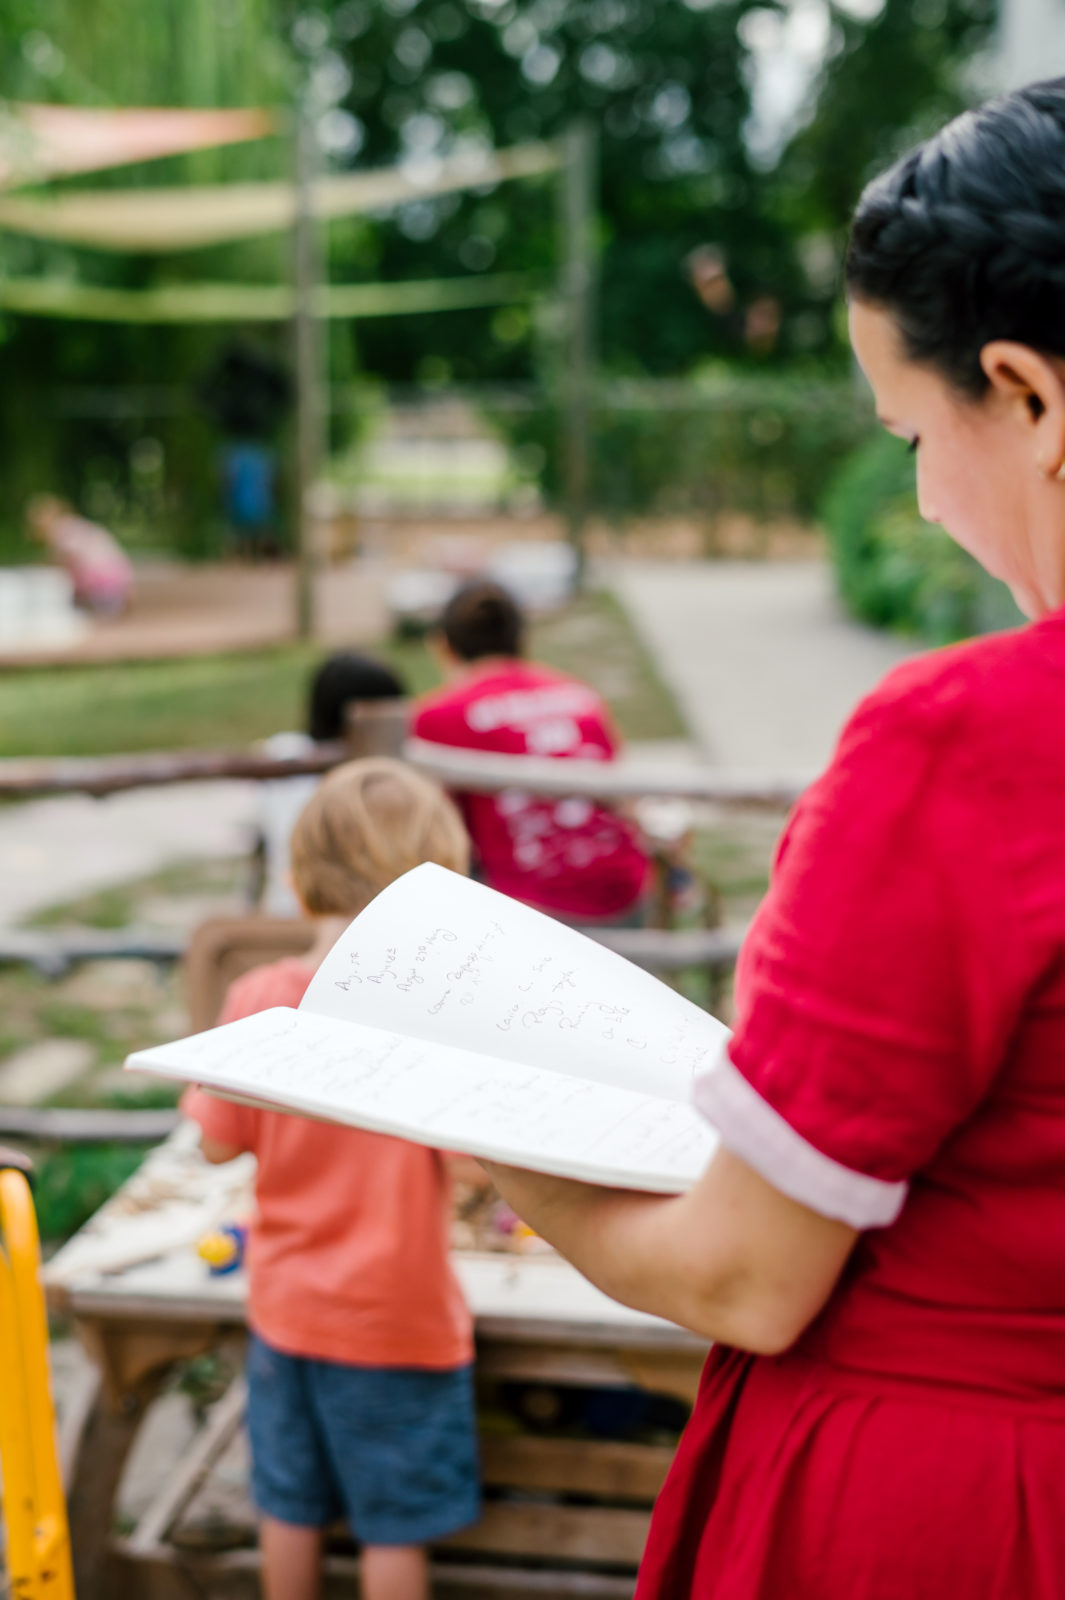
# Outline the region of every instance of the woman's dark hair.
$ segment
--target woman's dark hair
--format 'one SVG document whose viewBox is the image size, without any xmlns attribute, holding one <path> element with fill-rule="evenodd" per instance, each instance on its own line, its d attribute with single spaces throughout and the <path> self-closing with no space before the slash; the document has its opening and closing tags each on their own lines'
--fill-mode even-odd
<svg viewBox="0 0 1065 1600">
<path fill-rule="evenodd" d="M 1026 87 L 960 116 L 867 185 L 857 206 L 846 267 L 847 288 L 854 298 L 885 309 L 897 321 L 908 357 L 936 369 L 965 395 L 978 399 L 988 386 L 978 358 L 985 343 L 998 338 L 1013 340 L 1048 354 L 1065 356 L 1065 77 Z"/>
<path fill-rule="evenodd" d="M 461 587 L 446 605 L 439 626 L 452 653 L 463 661 L 473 661 L 484 657 L 521 655 L 523 646 L 524 619 L 520 608 L 507 590 L 494 582 L 476 581 Z"/>
<path fill-rule="evenodd" d="M 345 729 L 345 708 L 352 702 L 404 697 L 404 685 L 390 668 L 368 657 L 353 653 L 338 653 L 328 658 L 315 672 L 310 689 L 307 732 L 315 741 L 332 741 L 343 737 Z"/>
</svg>

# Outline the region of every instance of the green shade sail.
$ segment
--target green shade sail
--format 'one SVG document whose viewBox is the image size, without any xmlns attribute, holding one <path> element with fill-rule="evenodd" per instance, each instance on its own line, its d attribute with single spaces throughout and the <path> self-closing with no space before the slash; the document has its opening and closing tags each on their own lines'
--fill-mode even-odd
<svg viewBox="0 0 1065 1600">
<path fill-rule="evenodd" d="M 42 196 L 0 194 L 0 227 L 20 234 L 106 251 L 165 253 L 219 244 L 284 231 L 294 224 L 297 194 L 293 185 L 279 181 L 126 190 L 80 191 Z M 498 151 L 481 151 L 404 163 L 398 167 L 323 177 L 311 187 L 312 214 L 320 220 L 389 209 L 420 199 L 558 171 L 562 163 L 561 151 L 551 143 L 534 143 Z"/>
<path fill-rule="evenodd" d="M 141 290 L 96 287 L 65 279 L 0 277 L 0 310 L 42 317 L 128 323 L 280 322 L 289 319 L 294 313 L 294 291 L 285 285 L 217 283 L 176 284 Z M 532 274 L 499 274 L 448 280 L 407 281 L 388 284 L 319 285 L 312 293 L 313 310 L 318 317 L 351 319 L 438 312 L 530 300 L 543 286 Z"/>
</svg>

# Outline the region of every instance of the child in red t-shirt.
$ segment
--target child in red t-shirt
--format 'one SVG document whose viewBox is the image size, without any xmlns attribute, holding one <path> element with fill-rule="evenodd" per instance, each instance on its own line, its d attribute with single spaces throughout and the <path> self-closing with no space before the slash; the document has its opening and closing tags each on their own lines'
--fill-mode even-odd
<svg viewBox="0 0 1065 1600">
<path fill-rule="evenodd" d="M 520 610 L 505 588 L 480 580 L 464 587 L 449 602 L 441 619 L 439 643 L 451 681 L 421 701 L 415 712 L 411 731 L 422 740 L 457 747 L 542 757 L 610 761 L 621 745 L 604 702 L 590 686 L 552 669 L 522 660 L 524 623 Z M 476 852 L 479 870 L 488 885 L 529 904 L 575 922 L 615 922 L 637 917 L 650 877 L 650 862 L 636 826 L 610 810 L 584 798 L 538 799 L 514 789 L 495 795 L 457 795 Z"/>
<path fill-rule="evenodd" d="M 366 1600 L 425 1600 L 429 1591 L 425 1545 L 475 1521 L 480 1511 L 472 1385 L 472 1323 L 449 1261 L 450 1203 L 448 1176 L 441 1154 L 392 1138 L 226 1102 L 193 1088 L 182 1108 L 201 1125 L 205 1156 L 222 1162 L 250 1149 L 257 1157 L 256 1212 L 249 1239 L 248 1417 L 254 1498 L 260 1511 L 265 1600 L 312 1600 L 319 1594 L 322 1529 L 342 1514 L 362 1544 L 361 1592 Z M 297 1006 L 318 965 L 353 915 L 392 880 L 423 861 L 465 872 L 469 845 L 458 813 L 436 785 L 394 759 L 352 761 L 330 773 L 303 810 L 291 838 L 292 879 L 302 907 L 318 924 L 318 938 L 308 958 L 283 960 L 250 973 L 231 986 L 221 1020 L 234 1020 L 274 1005 Z"/>
</svg>

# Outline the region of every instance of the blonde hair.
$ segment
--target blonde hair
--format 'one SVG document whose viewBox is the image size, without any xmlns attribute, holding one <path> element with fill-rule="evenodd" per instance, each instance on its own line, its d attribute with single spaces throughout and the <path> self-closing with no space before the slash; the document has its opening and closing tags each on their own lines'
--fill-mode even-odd
<svg viewBox="0 0 1065 1600">
<path fill-rule="evenodd" d="M 313 915 L 354 915 L 393 880 L 422 862 L 433 862 L 462 874 L 469 870 L 469 839 L 458 811 L 439 786 L 399 760 L 382 757 L 352 761 L 330 771 L 303 810 L 293 830 L 290 849 L 293 886 L 306 911 Z"/>
</svg>

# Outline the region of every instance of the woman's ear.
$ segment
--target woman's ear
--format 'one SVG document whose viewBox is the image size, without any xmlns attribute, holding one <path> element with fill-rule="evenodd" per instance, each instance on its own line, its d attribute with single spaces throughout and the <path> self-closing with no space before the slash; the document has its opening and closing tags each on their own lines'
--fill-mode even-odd
<svg viewBox="0 0 1065 1600">
<path fill-rule="evenodd" d="M 1047 478 L 1057 477 L 1065 464 L 1065 360 L 1044 355 L 1029 346 L 1014 341 L 994 340 L 983 347 L 980 358 L 983 370 L 993 391 L 1009 404 L 1018 423 L 1029 435 L 1035 468 Z"/>
</svg>

